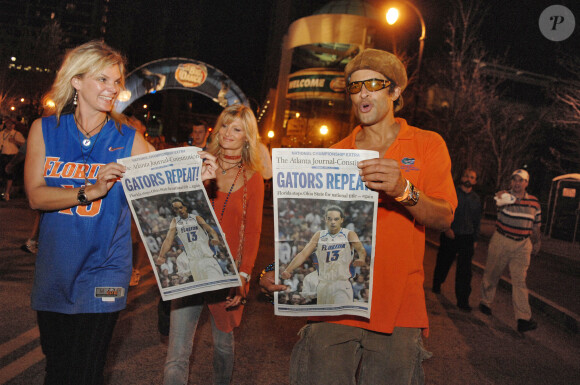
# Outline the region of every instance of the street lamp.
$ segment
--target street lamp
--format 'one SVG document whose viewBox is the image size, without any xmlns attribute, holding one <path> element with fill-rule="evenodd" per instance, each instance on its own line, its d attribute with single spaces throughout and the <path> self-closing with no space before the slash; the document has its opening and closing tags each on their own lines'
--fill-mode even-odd
<svg viewBox="0 0 580 385">
<path fill-rule="evenodd" d="M 322 136 L 322 147 L 324 147 L 324 140 L 329 131 L 327 125 L 322 125 L 319 130 Z"/>
<path fill-rule="evenodd" d="M 424 20 L 421 13 L 417 7 L 409 1 L 405 0 L 399 0 L 397 1 L 403 3 L 413 10 L 418 17 L 420 21 L 421 25 L 421 34 L 419 38 L 419 51 L 418 55 L 417 66 L 412 76 L 415 76 L 415 81 L 418 85 L 419 81 L 419 76 L 422 60 L 425 38 L 426 40 L 426 29 Z M 391 25 L 397 21 L 399 14 L 398 8 L 391 7 L 386 14 L 387 23 Z M 414 97 L 415 101 L 413 111 L 413 120 L 415 119 L 419 97 L 417 90 Z"/>
<path fill-rule="evenodd" d="M 398 19 L 399 15 L 399 13 L 398 9 L 393 7 L 388 10 L 386 14 L 386 18 L 387 22 L 389 25 L 393 25 Z"/>
<path fill-rule="evenodd" d="M 268 141 L 267 146 L 269 155 L 270 153 L 271 155 L 271 141 L 275 134 L 273 130 L 269 130 L 267 133 Z"/>
<path fill-rule="evenodd" d="M 417 65 L 416 69 L 414 73 L 417 77 L 418 82 L 419 73 L 421 65 L 424 46 L 424 42 L 426 38 L 426 29 L 424 20 L 421 13 L 415 5 L 408 1 L 404 0 L 400 0 L 399 2 L 403 3 L 413 10 L 419 18 L 421 25 L 421 35 L 419 38 L 419 51 Z M 397 8 L 391 7 L 386 14 L 386 20 L 389 25 L 393 25 L 397 21 L 399 16 L 399 12 Z"/>
</svg>

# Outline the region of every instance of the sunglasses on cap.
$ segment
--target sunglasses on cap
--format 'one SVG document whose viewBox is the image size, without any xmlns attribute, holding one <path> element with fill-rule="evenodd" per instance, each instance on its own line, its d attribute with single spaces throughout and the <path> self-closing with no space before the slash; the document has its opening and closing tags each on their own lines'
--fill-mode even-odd
<svg viewBox="0 0 580 385">
<path fill-rule="evenodd" d="M 361 81 L 355 81 L 351 82 L 347 85 L 346 89 L 349 94 L 356 94 L 360 92 L 362 88 L 363 84 L 369 92 L 373 92 L 378 91 L 387 87 L 391 84 L 391 80 L 375 79 L 368 79 Z"/>
</svg>

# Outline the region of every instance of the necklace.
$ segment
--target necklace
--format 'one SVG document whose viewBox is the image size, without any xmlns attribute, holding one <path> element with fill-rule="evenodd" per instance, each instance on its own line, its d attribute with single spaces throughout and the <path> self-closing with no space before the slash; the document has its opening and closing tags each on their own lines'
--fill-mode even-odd
<svg viewBox="0 0 580 385">
<path fill-rule="evenodd" d="M 219 221 L 221 223 L 223 218 L 226 207 L 231 194 L 237 180 L 241 172 L 243 179 L 243 185 L 242 208 L 242 220 L 240 225 L 239 238 L 240 240 L 235 261 L 238 267 L 240 266 L 242 257 L 244 240 L 247 209 L 247 181 L 245 169 L 242 164 L 229 190 L 223 205 Z M 215 198 L 210 199 L 215 213 Z"/>
<path fill-rule="evenodd" d="M 223 164 L 221 159 L 218 159 L 218 163 L 220 167 L 222 170 L 222 175 L 225 175 L 227 172 L 228 171 L 236 167 L 242 168 L 242 162 L 241 160 L 235 163 L 232 164 L 234 165 L 228 168 L 225 168 Z M 239 172 L 238 170 L 238 174 L 239 176 Z M 236 177 L 237 179 L 237 176 Z"/>
<path fill-rule="evenodd" d="M 84 132 L 83 136 L 85 136 L 85 138 L 82 142 L 82 144 L 86 147 L 88 147 L 91 143 L 91 139 L 90 134 L 94 131 L 104 126 L 104 125 L 108 120 L 108 115 L 106 115 L 104 120 L 98 125 L 94 128 L 92 130 L 88 131 L 85 130 L 77 119 L 76 114 L 73 114 L 74 119 L 77 126 L 79 128 Z"/>
<path fill-rule="evenodd" d="M 245 181 L 245 169 L 242 167 L 240 167 L 229 190 L 223 205 L 220 217 L 220 223 L 223 218 L 224 213 L 230 196 L 236 183 L 238 178 L 242 172 L 243 170 L 244 178 L 244 183 Z M 212 198 L 212 206 L 215 212 L 215 209 L 214 204 L 215 198 Z M 244 184 L 244 189 L 245 187 L 245 182 Z"/>
<path fill-rule="evenodd" d="M 234 156 L 224 154 L 223 157 L 224 159 L 233 160 L 237 160 L 241 159 L 242 155 L 238 155 Z"/>
<path fill-rule="evenodd" d="M 225 159 L 221 159 L 220 157 L 220 161 L 223 163 L 228 164 L 238 164 L 242 161 L 240 160 L 233 162 L 229 161 Z"/>
<path fill-rule="evenodd" d="M 87 176 L 88 170 L 87 171 L 88 166 L 88 162 L 92 153 L 92 152 L 95 147 L 99 137 L 102 130 L 97 134 L 94 142 L 89 152 L 87 157 L 85 159 L 85 155 L 83 151 L 83 144 L 86 148 L 91 142 L 90 140 L 86 138 L 81 142 L 79 131 L 77 128 L 77 137 L 79 142 L 82 158 L 83 156 L 83 169 L 84 173 L 85 185 L 90 185 L 90 183 Z M 107 116 L 104 122 L 100 124 L 103 125 L 105 121 L 108 121 L 108 116 Z M 86 141 L 88 141 L 88 144 L 85 144 Z M 75 117 L 75 121 L 76 123 L 76 119 Z"/>
</svg>

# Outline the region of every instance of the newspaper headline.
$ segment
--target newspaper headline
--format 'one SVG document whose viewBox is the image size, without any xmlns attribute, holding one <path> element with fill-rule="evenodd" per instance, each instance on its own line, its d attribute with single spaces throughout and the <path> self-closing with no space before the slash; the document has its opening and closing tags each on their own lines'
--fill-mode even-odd
<svg viewBox="0 0 580 385">
<path fill-rule="evenodd" d="M 359 176 L 358 161 L 379 157 L 376 151 L 321 149 L 273 149 L 273 185 L 274 203 L 276 282 L 287 286 L 289 290 L 275 294 L 275 314 L 289 316 L 319 316 L 354 315 L 370 318 L 378 194 L 368 189 Z"/>
<path fill-rule="evenodd" d="M 202 158 L 198 155 L 199 147 L 181 147 L 125 158 L 118 161 L 126 167 L 125 174 L 121 181 L 136 224 L 151 263 L 163 300 L 168 300 L 198 293 L 241 285 L 237 270 L 223 232 L 215 215 L 201 179 Z"/>
</svg>

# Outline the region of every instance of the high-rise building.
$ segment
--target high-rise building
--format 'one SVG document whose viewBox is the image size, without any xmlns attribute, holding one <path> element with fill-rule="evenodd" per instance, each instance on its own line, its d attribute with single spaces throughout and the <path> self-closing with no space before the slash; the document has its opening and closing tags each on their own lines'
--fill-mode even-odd
<svg viewBox="0 0 580 385">
<path fill-rule="evenodd" d="M 76 0 L 0 0 L 0 73 L 0 92 L 3 100 L 15 99 L 25 101 L 19 104 L 11 102 L 10 114 L 17 116 L 27 115 L 32 103 L 37 103 L 39 96 L 47 91 L 61 62 L 62 56 L 67 49 L 93 39 L 103 38 L 107 29 L 107 19 L 109 0 L 96 1 Z M 6 113 L 5 109 L 3 104 L 1 113 Z"/>
<path fill-rule="evenodd" d="M 35 48 L 34 44 L 39 40 L 43 40 L 52 37 L 59 37 L 64 47 L 72 47 L 88 40 L 102 37 L 106 32 L 108 7 L 109 1 L 63 0 L 1 0 L 0 5 L 1 10 L 0 17 L 0 46 L 3 51 L 16 50 L 15 55 L 20 50 Z M 60 30 L 60 36 L 54 36 L 54 28 L 56 23 Z M 42 36 L 52 32 L 53 36 Z"/>
</svg>

